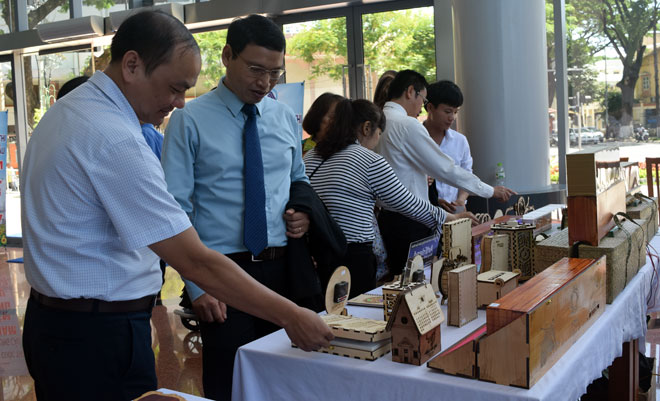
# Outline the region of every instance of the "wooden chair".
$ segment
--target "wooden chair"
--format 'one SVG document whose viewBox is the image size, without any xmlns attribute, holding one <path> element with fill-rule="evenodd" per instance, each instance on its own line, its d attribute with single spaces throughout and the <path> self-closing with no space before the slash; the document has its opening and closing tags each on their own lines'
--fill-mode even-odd
<svg viewBox="0 0 660 401">
<path fill-rule="evenodd" d="M 653 177 L 655 173 L 655 186 L 658 196 L 660 196 L 660 176 L 659 172 L 660 158 L 652 158 L 646 157 L 646 169 L 647 179 L 648 197 L 654 197 L 654 179 Z"/>
</svg>

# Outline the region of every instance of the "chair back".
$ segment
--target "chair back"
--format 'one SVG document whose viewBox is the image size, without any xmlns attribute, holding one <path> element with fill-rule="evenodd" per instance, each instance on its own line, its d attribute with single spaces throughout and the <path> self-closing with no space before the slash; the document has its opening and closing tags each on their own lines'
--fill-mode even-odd
<svg viewBox="0 0 660 401">
<path fill-rule="evenodd" d="M 646 160 L 647 187 L 649 197 L 654 197 L 656 192 L 660 197 L 660 176 L 659 172 L 660 158 L 651 158 L 647 157 Z M 655 193 L 654 190 L 654 185 L 655 187 Z"/>
</svg>

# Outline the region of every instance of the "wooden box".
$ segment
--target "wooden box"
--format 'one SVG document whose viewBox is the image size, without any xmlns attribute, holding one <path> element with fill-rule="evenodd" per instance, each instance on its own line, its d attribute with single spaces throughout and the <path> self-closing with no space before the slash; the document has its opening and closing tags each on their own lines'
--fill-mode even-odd
<svg viewBox="0 0 660 401">
<path fill-rule="evenodd" d="M 448 276 L 449 298 L 447 310 L 448 316 L 448 325 L 460 327 L 469 322 L 477 318 L 477 284 L 476 265 L 470 264 L 452 270 L 448 272 Z"/>
<path fill-rule="evenodd" d="M 605 310 L 605 295 L 606 268 L 605 257 L 597 260 L 587 259 L 571 259 L 565 258 L 533 278 L 529 282 L 506 295 L 487 307 L 487 336 L 480 340 L 478 364 L 479 379 L 492 382 L 529 388 L 535 384 L 543 375 L 570 347 L 596 319 Z"/>
<path fill-rule="evenodd" d="M 646 223 L 643 225 L 646 236 L 646 241 L 650 242 L 658 229 L 658 198 L 638 197 L 633 197 L 633 203 L 627 206 L 626 212 L 631 218 L 645 220 Z"/>
<path fill-rule="evenodd" d="M 400 294 L 397 298 L 391 317 L 387 323 L 386 330 L 391 331 L 392 343 L 392 360 L 396 362 L 421 365 L 441 350 L 441 336 L 440 325 L 445 319 L 434 292 L 429 284 L 424 284 Z"/>
<path fill-rule="evenodd" d="M 567 181 L 567 194 L 569 197 L 574 196 L 596 196 L 610 188 L 615 183 L 622 182 L 619 152 L 618 147 L 603 146 L 599 146 L 572 153 L 566 155 Z"/>
<path fill-rule="evenodd" d="M 600 241 L 600 245 L 596 247 L 588 245 L 579 245 L 575 255 L 570 255 L 570 250 L 568 244 L 568 229 L 563 230 L 548 238 L 536 245 L 535 273 L 538 273 L 564 257 L 573 256 L 584 258 L 598 258 L 602 256 L 607 256 L 607 295 L 606 299 L 608 304 L 612 302 L 637 272 L 646 262 L 645 238 L 640 225 L 644 224 L 645 220 L 635 220 L 634 223 L 630 221 L 622 221 L 623 230 L 617 229 L 613 231 L 612 236 L 607 235 Z M 630 241 L 629 241 L 626 233 L 630 234 Z"/>
<path fill-rule="evenodd" d="M 472 237 L 471 241 L 472 245 L 472 262 L 478 266 L 482 265 L 481 248 L 481 243 L 484 236 L 489 234 L 492 230 L 492 225 L 498 223 L 502 223 L 507 221 L 512 218 L 516 218 L 519 216 L 505 215 L 472 227 Z"/>
<path fill-rule="evenodd" d="M 428 366 L 450 374 L 457 374 L 495 383 L 526 388 L 531 388 L 574 343 L 605 309 L 605 259 L 571 259 L 565 258 L 531 279 L 487 307 L 487 323 L 429 362 Z"/>
<path fill-rule="evenodd" d="M 492 270 L 487 272 L 479 274 L 477 277 L 477 290 L 478 298 L 477 307 L 484 307 L 495 301 L 518 287 L 518 281 L 519 273 Z"/>
<path fill-rule="evenodd" d="M 571 244 L 580 241 L 588 243 L 593 246 L 597 246 L 600 240 L 614 225 L 612 218 L 614 214 L 625 211 L 625 184 L 622 180 L 613 185 L 608 189 L 597 195 L 581 196 L 571 196 L 567 197 L 569 240 Z"/>
<path fill-rule="evenodd" d="M 514 219 L 506 223 L 493 225 L 493 231 L 497 234 L 505 234 L 509 236 L 509 263 L 512 271 L 520 271 L 521 275 L 520 279 L 525 280 L 531 278 L 533 274 L 535 243 L 533 232 L 536 226 L 528 224 L 524 224 L 517 223 Z"/>
<path fill-rule="evenodd" d="M 534 234 L 535 236 L 552 228 L 552 215 L 558 210 L 560 211 L 567 206 L 563 204 L 549 204 L 534 210 L 523 215 L 521 219 L 521 223 L 531 224 L 535 226 Z M 559 215 L 557 219 L 562 219 Z"/>
<path fill-rule="evenodd" d="M 509 263 L 509 236 L 505 234 L 497 234 L 493 235 L 487 235 L 483 237 L 481 244 L 481 267 L 479 271 L 482 273 L 491 270 L 506 271 L 510 271 L 511 267 Z"/>
<path fill-rule="evenodd" d="M 442 229 L 443 234 L 442 239 L 442 254 L 444 258 L 455 260 L 459 255 L 467 257 L 467 263 L 472 263 L 472 254 L 471 243 L 472 239 L 471 234 L 471 220 L 466 218 L 462 218 L 443 224 Z"/>
</svg>

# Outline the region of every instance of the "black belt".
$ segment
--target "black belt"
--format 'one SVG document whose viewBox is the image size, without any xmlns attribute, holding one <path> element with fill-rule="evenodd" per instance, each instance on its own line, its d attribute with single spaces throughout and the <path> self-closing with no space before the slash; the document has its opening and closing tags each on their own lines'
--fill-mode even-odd
<svg viewBox="0 0 660 401">
<path fill-rule="evenodd" d="M 127 313 L 147 311 L 151 311 L 155 303 L 156 295 L 150 295 L 138 299 L 121 301 L 105 301 L 96 299 L 82 298 L 65 299 L 50 297 L 42 294 L 31 288 L 30 297 L 35 301 L 44 306 L 56 309 L 77 312 L 121 313 Z"/>
<path fill-rule="evenodd" d="M 242 252 L 229 254 L 225 255 L 234 261 L 238 263 L 243 262 L 253 262 L 270 261 L 279 259 L 284 257 L 286 251 L 286 247 L 271 247 L 264 249 L 258 256 L 253 256 L 251 252 Z"/>
</svg>

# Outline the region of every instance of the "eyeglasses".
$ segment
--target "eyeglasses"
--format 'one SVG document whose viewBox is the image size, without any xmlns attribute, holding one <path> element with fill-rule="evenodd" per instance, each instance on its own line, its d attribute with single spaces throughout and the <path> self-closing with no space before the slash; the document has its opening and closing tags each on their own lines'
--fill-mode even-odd
<svg viewBox="0 0 660 401">
<path fill-rule="evenodd" d="M 422 94 L 418 91 L 416 91 L 416 94 L 421 97 L 422 97 L 423 102 L 423 106 L 426 107 L 429 102 L 427 98 L 425 96 L 421 95 Z"/>
<path fill-rule="evenodd" d="M 247 64 L 247 68 L 250 74 L 254 78 L 260 78 L 267 74 L 270 81 L 275 81 L 279 80 L 282 75 L 286 72 L 283 68 L 270 69 L 266 69 L 255 65 L 250 65 L 247 60 L 246 60 L 239 54 L 238 56 Z"/>
</svg>

